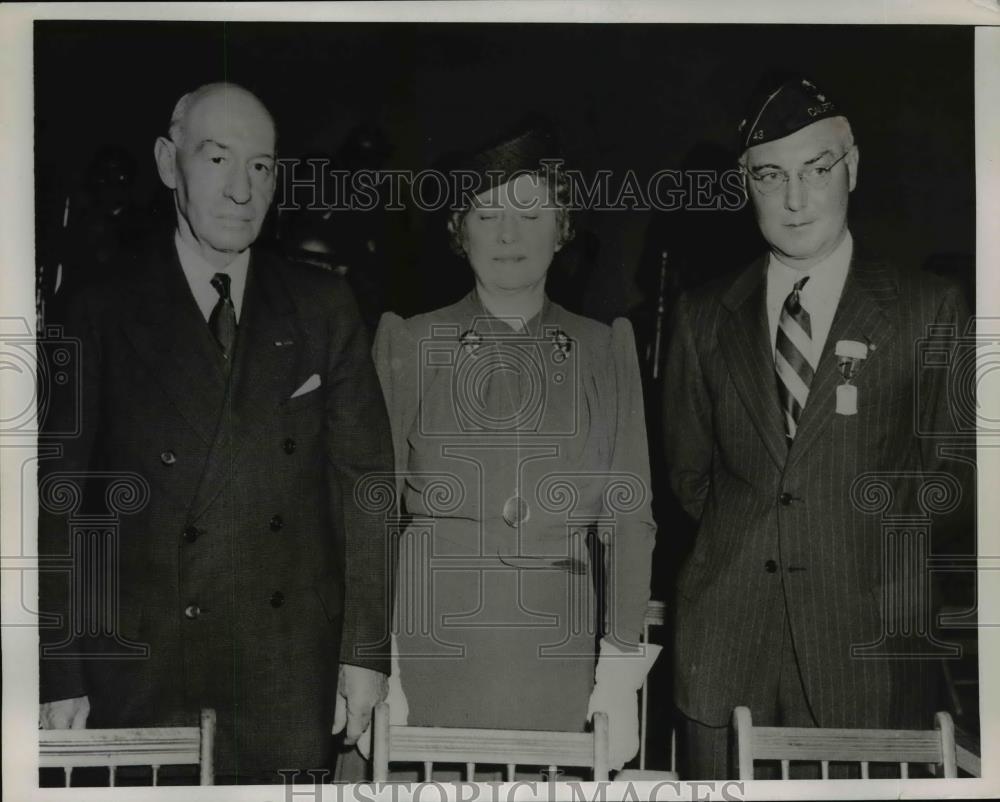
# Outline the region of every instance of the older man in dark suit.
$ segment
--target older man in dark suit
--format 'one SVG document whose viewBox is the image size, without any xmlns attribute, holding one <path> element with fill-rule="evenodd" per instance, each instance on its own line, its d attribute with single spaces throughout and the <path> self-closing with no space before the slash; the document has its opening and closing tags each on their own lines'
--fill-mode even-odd
<svg viewBox="0 0 1000 802">
<path fill-rule="evenodd" d="M 362 647 L 380 643 L 387 634 L 386 534 L 380 521 L 360 508 L 354 490 L 365 473 L 391 471 L 392 456 L 386 412 L 370 356 L 370 343 L 350 292 L 339 279 L 321 271 L 288 264 L 252 246 L 260 232 L 275 190 L 275 125 L 256 96 L 233 84 L 209 84 L 183 97 L 176 106 L 168 135 L 156 141 L 155 156 L 161 180 L 173 193 L 177 215 L 174 236 L 108 283 L 81 294 L 68 320 L 67 334 L 81 340 L 80 398 L 56 398 L 50 430 L 66 432 L 68 419 L 78 415 L 81 435 L 64 443 L 61 458 L 44 462 L 40 474 L 40 550 L 43 560 L 74 553 L 74 522 L 102 505 L 107 476 L 119 477 L 134 495 L 96 574 L 81 568 L 90 557 L 75 556 L 79 568 L 71 574 L 43 572 L 42 610 L 59 613 L 68 627 L 42 630 L 41 693 L 43 727 L 193 724 L 201 706 L 218 711 L 216 772 L 240 782 L 274 782 L 282 770 L 319 769 L 330 764 L 331 725 L 345 729 L 349 744 L 367 727 L 373 705 L 384 696 L 388 659 Z M 106 592 L 118 601 L 115 618 L 86 600 Z M 82 486 L 81 503 L 67 505 L 59 488 Z"/>
<path fill-rule="evenodd" d="M 835 727 L 930 727 L 928 685 L 934 663 L 912 638 L 893 641 L 903 622 L 927 617 L 920 569 L 907 564 L 901 572 L 886 571 L 882 523 L 866 502 L 860 482 L 878 473 L 897 512 L 921 514 L 920 485 L 946 470 L 932 440 L 916 433 L 948 430 L 947 371 L 915 368 L 915 347 L 937 323 L 941 349 L 953 349 L 967 314 L 958 290 L 933 277 L 871 257 L 853 242 L 847 220 L 848 199 L 859 177 L 859 153 L 848 122 L 834 102 L 809 81 L 799 78 L 768 85 L 740 126 L 747 191 L 770 252 L 738 274 L 681 298 L 668 360 L 664 414 L 672 489 L 699 525 L 693 552 L 678 578 L 676 696 L 683 717 L 683 770 L 692 779 L 732 777 L 727 727 L 734 706 L 747 705 L 758 724 Z M 958 483 L 941 480 L 953 492 Z"/>
</svg>

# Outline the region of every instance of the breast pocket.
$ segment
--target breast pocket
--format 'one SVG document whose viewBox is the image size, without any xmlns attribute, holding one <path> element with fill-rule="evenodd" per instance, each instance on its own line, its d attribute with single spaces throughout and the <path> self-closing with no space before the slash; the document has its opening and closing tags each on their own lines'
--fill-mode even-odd
<svg viewBox="0 0 1000 802">
<path fill-rule="evenodd" d="M 322 387 L 293 398 L 288 399 L 280 405 L 280 411 L 282 422 L 289 430 L 299 434 L 314 434 L 322 428 L 325 415 L 325 394 Z"/>
</svg>

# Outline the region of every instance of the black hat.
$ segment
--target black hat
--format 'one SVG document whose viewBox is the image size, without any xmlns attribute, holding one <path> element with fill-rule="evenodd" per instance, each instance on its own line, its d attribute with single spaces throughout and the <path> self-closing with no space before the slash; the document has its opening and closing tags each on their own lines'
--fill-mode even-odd
<svg viewBox="0 0 1000 802">
<path fill-rule="evenodd" d="M 469 174 L 464 185 L 452 181 L 453 186 L 474 187 L 471 194 L 478 194 L 498 187 L 519 175 L 530 173 L 544 173 L 555 168 L 561 161 L 557 139 L 550 124 L 543 118 L 531 117 L 524 120 L 510 132 L 476 149 L 460 154 L 449 160 L 448 171 L 454 174 L 463 173 Z M 465 205 L 469 198 L 456 198 L 460 205 Z"/>
<path fill-rule="evenodd" d="M 822 119 L 843 115 L 837 105 L 812 82 L 802 77 L 786 77 L 761 82 L 760 88 L 754 93 L 746 114 L 739 124 L 740 152 L 750 147 L 782 138 Z"/>
</svg>

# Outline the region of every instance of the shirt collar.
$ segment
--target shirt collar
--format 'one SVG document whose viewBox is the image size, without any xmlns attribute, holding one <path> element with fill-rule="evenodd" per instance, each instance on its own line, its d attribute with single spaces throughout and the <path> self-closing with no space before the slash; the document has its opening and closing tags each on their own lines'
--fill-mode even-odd
<svg viewBox="0 0 1000 802">
<path fill-rule="evenodd" d="M 204 314 L 207 303 L 209 312 L 218 299 L 218 294 L 211 286 L 211 279 L 217 273 L 226 273 L 231 277 L 230 292 L 238 320 L 240 316 L 250 257 L 250 247 L 239 253 L 225 268 L 219 268 L 209 263 L 201 254 L 182 238 L 179 231 L 175 231 L 174 242 L 181 266 L 190 287 Z"/>
</svg>

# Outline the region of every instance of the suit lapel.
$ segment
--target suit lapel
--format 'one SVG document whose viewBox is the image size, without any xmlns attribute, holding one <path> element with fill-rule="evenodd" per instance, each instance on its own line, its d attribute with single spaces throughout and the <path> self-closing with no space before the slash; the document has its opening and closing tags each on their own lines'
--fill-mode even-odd
<svg viewBox="0 0 1000 802">
<path fill-rule="evenodd" d="M 730 310 L 730 316 L 719 328 L 719 345 L 735 386 L 768 452 L 778 467 L 784 466 L 788 452 L 777 394 L 767 315 L 764 278 L 766 262 L 765 257 L 756 261 L 740 275 L 722 299 L 723 305 Z"/>
<path fill-rule="evenodd" d="M 892 270 L 885 265 L 854 258 L 810 390 L 807 402 L 800 418 L 796 434 L 788 455 L 788 467 L 792 466 L 811 446 L 819 434 L 832 419 L 836 405 L 836 387 L 843 382 L 834 352 L 838 340 L 851 340 L 870 343 L 869 356 L 859 365 L 859 373 L 879 355 L 879 348 L 893 333 L 893 323 L 885 308 L 895 300 L 898 293 L 898 285 Z"/>
<path fill-rule="evenodd" d="M 233 367 L 226 398 L 192 508 L 193 515 L 196 519 L 216 498 L 231 477 L 233 466 L 257 420 L 274 416 L 278 403 L 289 396 L 300 363 L 305 355 L 306 342 L 297 325 L 291 298 L 275 267 L 267 258 L 252 252 L 244 298 Z"/>
<path fill-rule="evenodd" d="M 254 254 L 251 259 L 251 271 L 248 280 L 245 325 L 241 325 L 241 341 L 233 372 L 232 406 L 239 428 L 245 430 L 257 420 L 273 416 L 277 405 L 287 399 L 294 389 L 292 385 L 307 354 L 308 342 L 300 326 L 293 302 L 286 285 L 280 278 L 281 266 L 265 255 Z M 244 446 L 242 441 L 235 444 L 237 450 Z"/>
<path fill-rule="evenodd" d="M 213 438 L 216 419 L 226 390 L 226 379 L 221 354 L 190 290 L 171 241 L 169 247 L 161 247 L 145 265 L 140 265 L 127 297 L 132 310 L 121 319 L 124 332 L 140 358 L 160 383 L 165 396 L 204 441 L 209 444 Z"/>
</svg>

